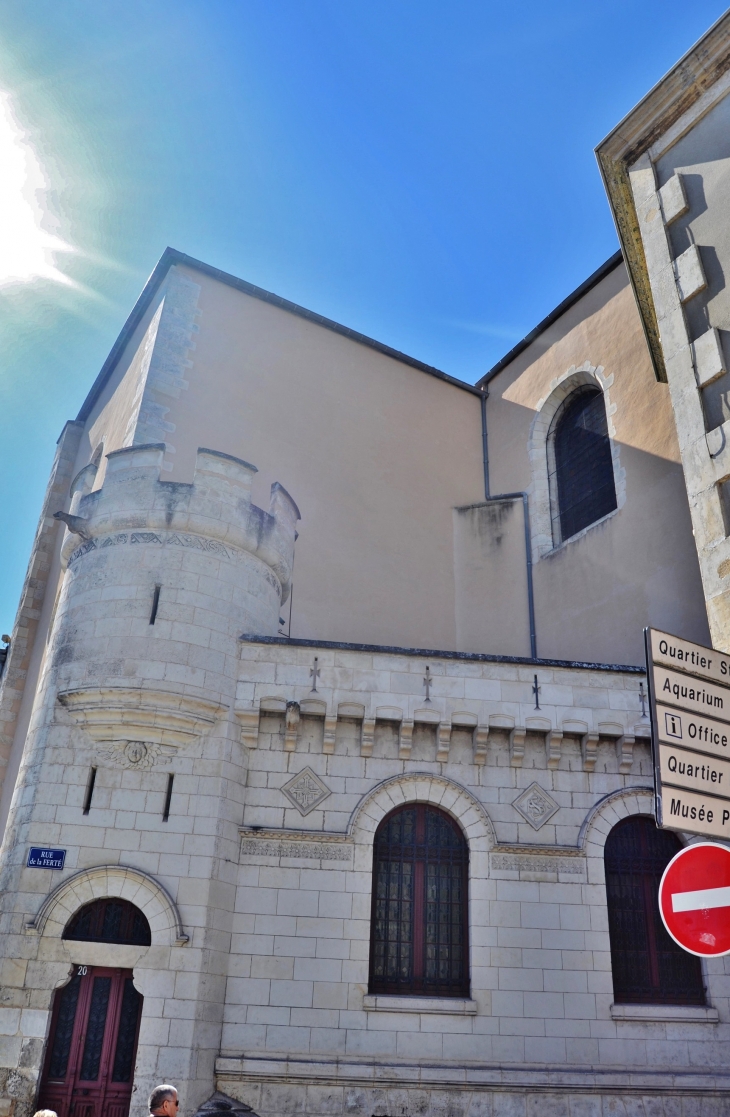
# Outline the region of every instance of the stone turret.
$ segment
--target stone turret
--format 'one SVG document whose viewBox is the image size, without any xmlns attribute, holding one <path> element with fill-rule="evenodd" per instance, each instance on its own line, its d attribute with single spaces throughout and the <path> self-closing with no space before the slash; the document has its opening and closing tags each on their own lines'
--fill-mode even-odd
<svg viewBox="0 0 730 1117">
<path fill-rule="evenodd" d="M 298 508 L 278 482 L 272 486 L 269 513 L 251 504 L 251 485 L 257 467 L 224 453 L 200 448 L 192 484 L 160 481 L 164 444 L 127 447 L 109 454 L 103 487 L 91 492 L 97 467 L 89 465 L 74 479 L 70 512 L 55 515 L 68 526 L 61 553 L 66 567 L 54 620 L 46 669 L 32 723 L 35 729 L 52 717 L 55 698 L 96 742 L 112 742 L 122 754 L 130 742 L 144 747 L 143 762 L 152 746 L 184 743 L 208 729 L 233 700 L 240 633 L 276 634 L 280 606 L 288 596 Z"/>
<path fill-rule="evenodd" d="M 5 985 L 3 1005 L 41 1009 L 30 1032 L 20 1022 L 17 1035 L 18 1067 L 9 1071 L 20 1112 L 30 1112 L 38 1081 L 53 992 L 68 980 L 70 963 L 134 967 L 134 984 L 146 999 L 141 1033 L 147 1054 L 134 1079 L 142 1084 L 132 1112 L 140 1112 L 145 1092 L 158 1081 L 174 1080 L 189 1111 L 212 1094 L 222 1019 L 247 759 L 234 709 L 242 632 L 275 634 L 282 602 L 289 592 L 298 508 L 282 486 L 273 484 L 268 513 L 250 502 L 255 466 L 215 450 L 199 449 L 192 484 L 160 480 L 164 444 L 125 447 L 108 455 L 103 487 L 91 492 L 98 467 L 90 464 L 73 481 L 70 511 L 56 514 L 68 527 L 62 545 L 63 575 L 0 860 L 0 956 L 31 960 Z M 143 910 L 152 928 L 152 944 L 131 962 L 120 945 L 82 944 L 82 956 L 70 953 L 61 936 L 69 916 L 93 895 L 125 897 Z M 58 874 L 28 866 L 28 848 L 41 844 L 64 849 L 65 866 Z M 69 899 L 54 907 L 68 880 Z"/>
</svg>

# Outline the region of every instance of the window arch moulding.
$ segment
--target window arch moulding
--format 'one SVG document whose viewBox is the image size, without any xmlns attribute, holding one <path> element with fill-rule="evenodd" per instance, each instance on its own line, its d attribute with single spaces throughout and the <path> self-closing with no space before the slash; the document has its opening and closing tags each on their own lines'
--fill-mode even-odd
<svg viewBox="0 0 730 1117">
<path fill-rule="evenodd" d="M 613 419 L 617 408 L 610 398 L 610 390 L 614 382 L 614 374 L 606 375 L 603 366 L 593 366 L 588 360 L 579 366 L 573 365 L 564 373 L 550 382 L 548 394 L 538 400 L 535 416 L 531 426 L 528 446 L 531 480 L 528 488 L 533 562 L 537 562 L 566 543 L 576 540 L 623 507 L 626 499 L 626 473 L 620 462 L 620 451 Z M 557 514 L 557 494 L 551 491 L 549 471 L 549 444 L 557 416 L 566 400 L 577 390 L 586 387 L 599 389 L 603 393 L 616 496 L 616 509 L 564 541 L 555 537 L 553 522 Z"/>
<path fill-rule="evenodd" d="M 34 919 L 25 925 L 26 934 L 60 938 L 69 921 L 81 907 L 97 899 L 112 898 L 126 899 L 141 910 L 149 922 L 153 945 L 183 946 L 190 940 L 183 928 L 177 906 L 162 885 L 146 873 L 126 866 L 104 865 L 81 870 L 63 881 L 43 901 Z"/>
</svg>

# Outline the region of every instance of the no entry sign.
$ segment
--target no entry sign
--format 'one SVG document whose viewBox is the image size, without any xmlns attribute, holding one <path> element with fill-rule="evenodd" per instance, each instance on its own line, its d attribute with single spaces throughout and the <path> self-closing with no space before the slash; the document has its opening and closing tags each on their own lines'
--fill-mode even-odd
<svg viewBox="0 0 730 1117">
<path fill-rule="evenodd" d="M 686 951 L 702 957 L 718 957 L 730 953 L 730 849 L 715 843 L 702 842 L 687 847 L 679 852 L 669 863 L 662 877 L 659 890 L 659 908 L 665 927 L 672 938 Z"/>
</svg>

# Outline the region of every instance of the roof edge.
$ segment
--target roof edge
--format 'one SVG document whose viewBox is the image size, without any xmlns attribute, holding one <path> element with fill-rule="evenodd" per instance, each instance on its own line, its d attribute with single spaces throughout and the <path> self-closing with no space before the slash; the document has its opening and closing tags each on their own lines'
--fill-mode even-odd
<svg viewBox="0 0 730 1117">
<path fill-rule="evenodd" d="M 646 675 L 646 668 L 642 666 L 600 663 L 596 662 L 524 657 L 483 653 L 471 653 L 448 650 L 442 650 L 375 645 L 347 642 L 252 634 L 244 633 L 238 638 L 244 643 L 317 648 L 366 652 L 382 654 L 413 656 L 458 660 L 472 662 L 506 663 L 542 667 L 556 667 L 572 669 L 580 669 Z"/>
<path fill-rule="evenodd" d="M 147 281 L 80 409 L 77 421 L 85 422 L 114 369 L 125 347 L 160 287 L 170 267 L 179 263 L 244 293 L 318 325 L 445 382 L 475 395 L 481 395 L 478 388 L 370 337 L 255 285 L 207 264 L 171 247 L 167 247 Z"/>
<path fill-rule="evenodd" d="M 529 333 L 506 354 L 477 382 L 476 387 L 482 389 L 500 372 L 513 361 L 543 333 L 585 295 L 596 286 L 623 261 L 623 254 L 620 248 L 569 295 Z"/>
</svg>

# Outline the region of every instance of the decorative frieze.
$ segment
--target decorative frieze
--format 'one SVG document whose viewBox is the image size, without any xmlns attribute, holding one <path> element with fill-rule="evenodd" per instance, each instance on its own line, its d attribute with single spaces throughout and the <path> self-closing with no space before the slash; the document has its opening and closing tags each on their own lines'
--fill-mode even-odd
<svg viewBox="0 0 730 1117">
<path fill-rule="evenodd" d="M 354 850 L 353 844 L 346 836 L 337 834 L 318 834 L 314 836 L 306 832 L 285 830 L 263 829 L 257 832 L 243 827 L 240 831 L 241 840 L 240 852 L 242 857 L 254 857 L 317 860 L 348 862 L 352 861 Z"/>
<path fill-rule="evenodd" d="M 586 873 L 586 862 L 585 857 L 577 853 L 571 856 L 537 853 L 533 851 L 502 853 L 493 851 L 490 855 L 490 863 L 493 871 L 516 871 L 521 874 L 559 874 L 580 875 Z"/>
</svg>

